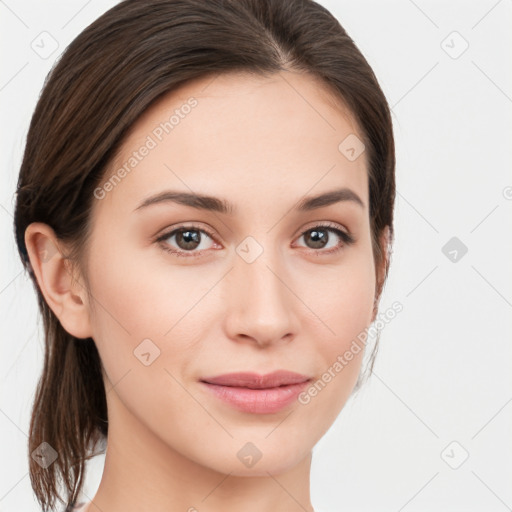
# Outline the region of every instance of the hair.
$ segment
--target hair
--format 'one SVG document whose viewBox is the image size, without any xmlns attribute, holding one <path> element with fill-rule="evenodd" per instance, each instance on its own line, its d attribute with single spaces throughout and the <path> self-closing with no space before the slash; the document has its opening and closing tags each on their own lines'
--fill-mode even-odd
<svg viewBox="0 0 512 512">
<path fill-rule="evenodd" d="M 388 103 L 369 64 L 335 17 L 325 8 L 311 0 L 125 0 L 110 9 L 78 35 L 65 50 L 47 76 L 30 124 L 17 186 L 14 225 L 17 246 L 24 268 L 29 274 L 35 288 L 44 325 L 45 351 L 42 373 L 35 393 L 29 431 L 29 454 L 45 441 L 57 452 L 58 458 L 45 469 L 29 457 L 31 485 L 44 512 L 54 507 L 56 498 L 69 504 L 75 503 L 83 486 L 86 462 L 91 456 L 91 445 L 106 438 L 108 431 L 107 404 L 100 357 L 92 338 L 79 339 L 66 332 L 44 299 L 31 266 L 24 239 L 25 229 L 33 222 L 46 223 L 69 249 L 66 259 L 79 270 L 87 283 L 84 261 L 91 231 L 91 213 L 94 199 L 93 190 L 101 183 L 134 122 L 159 98 L 192 79 L 232 72 L 246 72 L 265 77 L 283 70 L 303 72 L 317 78 L 350 110 L 362 133 L 367 161 L 370 205 L 369 209 L 373 256 L 377 267 L 385 263 L 384 280 L 377 280 L 377 301 L 388 275 L 389 261 L 378 238 L 389 227 L 389 248 L 393 239 L 393 213 L 395 197 L 395 154 L 392 124 Z"/>
</svg>

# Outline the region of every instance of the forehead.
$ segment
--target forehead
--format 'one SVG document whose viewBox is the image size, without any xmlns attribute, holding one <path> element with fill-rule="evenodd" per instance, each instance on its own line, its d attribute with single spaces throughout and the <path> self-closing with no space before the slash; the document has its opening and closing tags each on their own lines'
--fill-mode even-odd
<svg viewBox="0 0 512 512">
<path fill-rule="evenodd" d="M 366 152 L 355 159 L 349 159 L 342 151 L 345 140 L 362 140 L 363 136 L 349 110 L 319 79 L 302 73 L 281 72 L 266 77 L 244 73 L 234 73 L 204 77 L 186 83 L 159 99 L 134 124 L 105 176 L 104 183 L 116 173 L 124 175 L 109 191 L 99 208 L 111 206 L 131 212 L 145 197 L 168 188 L 233 198 L 242 198 L 248 208 L 253 207 L 252 200 L 261 208 L 266 202 L 288 197 L 297 200 L 305 195 L 343 186 L 351 187 L 368 206 Z"/>
</svg>

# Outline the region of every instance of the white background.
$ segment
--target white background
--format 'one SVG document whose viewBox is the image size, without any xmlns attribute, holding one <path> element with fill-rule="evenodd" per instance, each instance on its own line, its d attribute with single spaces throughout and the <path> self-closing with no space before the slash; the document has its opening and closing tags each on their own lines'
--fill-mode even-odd
<svg viewBox="0 0 512 512">
<path fill-rule="evenodd" d="M 512 265 L 512 121 L 512 4 L 511 0 L 453 1 L 354 1 L 321 0 L 352 37 L 373 68 L 392 108 L 397 150 L 396 240 L 389 279 L 381 303 L 381 312 L 398 299 L 405 309 L 383 329 L 374 377 L 348 403 L 334 425 L 314 450 L 311 500 L 320 509 L 340 511 L 512 511 Z M 0 368 L 1 386 L 0 419 L 0 511 L 37 511 L 28 476 L 27 434 L 31 402 L 42 365 L 43 339 L 34 290 L 18 259 L 13 234 L 13 197 L 29 122 L 45 77 L 57 57 L 79 32 L 117 2 L 111 1 L 26 1 L 0 0 L 0 33 L 1 170 L 0 220 L 3 239 L 0 284 L 2 334 Z M 59 44 L 58 50 L 44 60 L 30 46 L 42 31 L 48 31 Z M 469 249 L 457 262 L 450 261 L 441 248 L 455 236 Z M 86 491 L 91 498 L 101 477 L 102 461 L 98 457 L 88 476 Z M 470 456 L 457 470 L 449 467 L 466 453 Z M 466 40 L 470 47 L 456 59 Z"/>
</svg>

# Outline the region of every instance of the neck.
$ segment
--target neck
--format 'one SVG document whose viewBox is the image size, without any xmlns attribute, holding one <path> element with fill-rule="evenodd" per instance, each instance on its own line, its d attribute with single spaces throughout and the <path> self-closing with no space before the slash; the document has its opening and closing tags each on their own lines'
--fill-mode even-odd
<svg viewBox="0 0 512 512">
<path fill-rule="evenodd" d="M 86 512 L 138 512 L 143 509 L 158 512 L 183 511 L 188 512 L 228 512 L 244 510 L 244 512 L 297 512 L 312 511 L 309 486 L 310 480 L 311 452 L 294 467 L 286 471 L 273 474 L 268 472 L 263 476 L 239 476 L 223 473 L 192 460 L 166 444 L 151 432 L 126 409 L 116 397 L 109 402 L 109 430 L 103 475 L 97 492 Z"/>
</svg>

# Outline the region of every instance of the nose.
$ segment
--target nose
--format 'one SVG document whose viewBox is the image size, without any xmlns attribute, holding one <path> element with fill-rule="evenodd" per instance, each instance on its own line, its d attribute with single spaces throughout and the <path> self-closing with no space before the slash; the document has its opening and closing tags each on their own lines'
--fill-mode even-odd
<svg viewBox="0 0 512 512">
<path fill-rule="evenodd" d="M 251 343 L 263 347 L 275 344 L 288 343 L 296 337 L 299 327 L 297 309 L 302 302 L 294 295 L 289 272 L 277 257 L 271 257 L 266 254 L 271 251 L 265 251 L 254 261 L 250 264 L 241 257 L 236 256 L 234 267 L 226 278 L 228 312 L 225 318 L 225 327 L 229 338 L 240 343 Z"/>
</svg>

